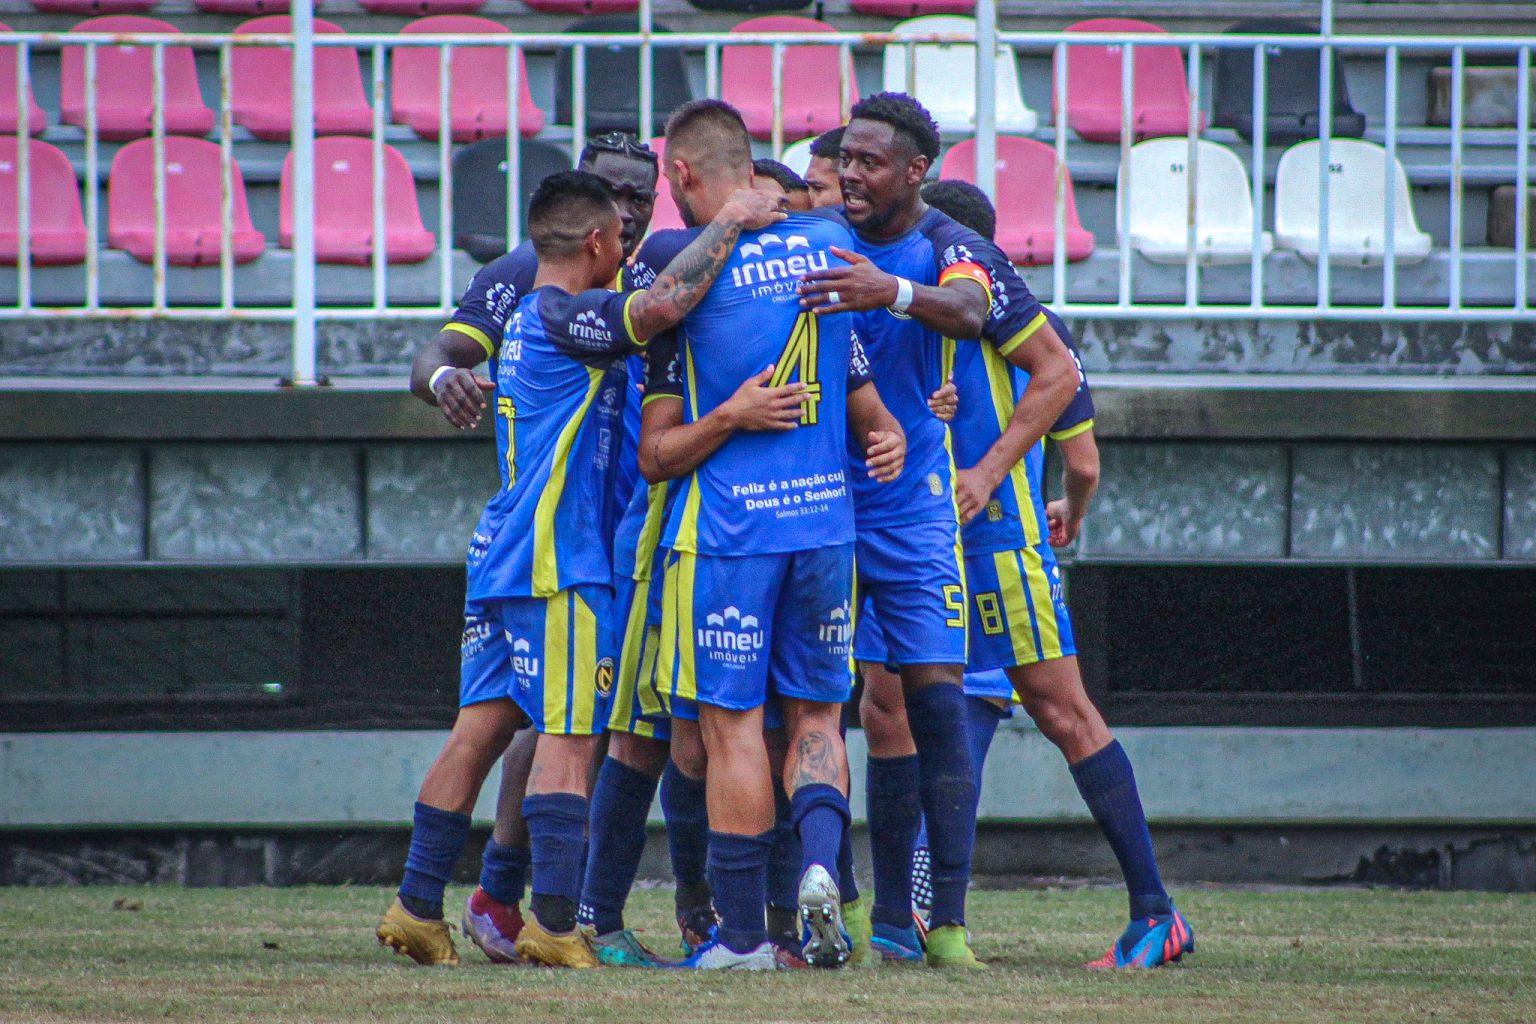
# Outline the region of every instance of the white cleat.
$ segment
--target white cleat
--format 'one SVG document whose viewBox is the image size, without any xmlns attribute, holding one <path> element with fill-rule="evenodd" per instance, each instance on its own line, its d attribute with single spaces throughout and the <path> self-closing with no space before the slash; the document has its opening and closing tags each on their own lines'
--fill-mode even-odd
<svg viewBox="0 0 1536 1024">
<path fill-rule="evenodd" d="M 803 874 L 799 884 L 798 897 L 801 920 L 807 932 L 807 937 L 803 947 L 804 960 L 813 967 L 833 969 L 843 966 L 849 959 L 851 944 L 842 920 L 840 892 L 836 883 L 824 868 L 813 863 Z"/>
<path fill-rule="evenodd" d="M 766 941 L 754 949 L 743 953 L 735 952 L 719 940 L 710 940 L 678 965 L 682 969 L 713 970 L 772 971 L 780 968 L 772 944 Z"/>
</svg>

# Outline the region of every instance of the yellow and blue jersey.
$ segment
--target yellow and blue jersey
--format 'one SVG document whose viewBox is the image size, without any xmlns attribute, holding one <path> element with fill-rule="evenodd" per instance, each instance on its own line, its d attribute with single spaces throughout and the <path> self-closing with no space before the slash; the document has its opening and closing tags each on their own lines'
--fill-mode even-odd
<svg viewBox="0 0 1536 1024">
<path fill-rule="evenodd" d="M 579 583 L 611 584 L 616 468 L 622 445 L 622 409 L 628 384 L 623 357 L 639 346 L 628 319 L 628 306 L 636 294 L 596 289 L 573 295 L 548 285 L 523 296 L 510 319 L 496 370 L 495 424 L 502 488 L 490 501 L 473 534 L 468 559 L 468 597 L 472 600 L 549 596 Z"/>
<path fill-rule="evenodd" d="M 731 397 L 744 381 L 773 364 L 772 387 L 797 382 L 807 386 L 800 426 L 789 432 L 738 432 L 678 484 L 661 542 L 674 551 L 719 555 L 789 553 L 853 540 L 853 511 L 847 464 L 846 391 L 868 381 L 867 365 L 860 356 L 851 313 L 819 316 L 800 308 L 797 287 L 804 274 L 833 265 L 832 246 L 852 247 L 848 229 L 823 216 L 794 215 L 766 229 L 744 232 L 711 289 L 680 326 L 675 366 L 663 369 L 680 383 L 686 422 L 694 422 Z M 635 284 L 645 284 L 698 234 L 697 229 L 659 232 L 644 243 L 631 268 Z"/>
<path fill-rule="evenodd" d="M 507 324 L 522 297 L 532 290 L 539 263 L 530 242 L 524 242 L 513 250 L 486 264 L 476 272 L 449 321 L 441 329 L 462 334 L 481 344 L 491 365 L 491 378 L 496 377 L 496 360 Z"/>
</svg>

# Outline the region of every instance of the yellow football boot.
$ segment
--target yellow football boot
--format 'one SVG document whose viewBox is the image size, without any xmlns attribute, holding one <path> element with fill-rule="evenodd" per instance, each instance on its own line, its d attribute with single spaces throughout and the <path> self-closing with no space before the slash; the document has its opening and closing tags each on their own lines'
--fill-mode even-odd
<svg viewBox="0 0 1536 1024">
<path fill-rule="evenodd" d="M 946 925 L 929 931 L 926 946 L 926 960 L 929 967 L 949 969 L 985 970 L 988 965 L 976 958 L 970 947 L 966 930 L 963 925 Z"/>
<path fill-rule="evenodd" d="M 587 933 L 578 927 L 565 934 L 547 932 L 530 909 L 515 944 L 515 952 L 526 961 L 544 966 L 586 969 L 600 967 L 600 962 Z"/>
<path fill-rule="evenodd" d="M 384 915 L 376 931 L 379 943 L 409 957 L 419 964 L 457 966 L 459 958 L 446 922 L 442 920 L 425 920 L 410 913 L 397 896 Z"/>
<path fill-rule="evenodd" d="M 850 956 L 848 962 L 849 968 L 877 968 L 881 965 L 882 955 L 872 946 L 873 928 L 871 921 L 869 902 L 861 898 L 842 904 L 843 923 L 850 939 Z"/>
</svg>

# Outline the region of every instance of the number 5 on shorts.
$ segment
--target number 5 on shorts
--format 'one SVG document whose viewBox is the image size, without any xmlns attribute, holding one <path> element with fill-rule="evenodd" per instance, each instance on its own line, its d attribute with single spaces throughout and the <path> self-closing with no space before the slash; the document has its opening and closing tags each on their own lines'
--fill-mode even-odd
<svg viewBox="0 0 1536 1024">
<path fill-rule="evenodd" d="M 943 592 L 946 609 L 954 614 L 951 618 L 946 619 L 945 626 L 959 628 L 966 628 L 966 603 L 962 587 L 956 584 L 948 584 L 943 587 Z"/>
</svg>

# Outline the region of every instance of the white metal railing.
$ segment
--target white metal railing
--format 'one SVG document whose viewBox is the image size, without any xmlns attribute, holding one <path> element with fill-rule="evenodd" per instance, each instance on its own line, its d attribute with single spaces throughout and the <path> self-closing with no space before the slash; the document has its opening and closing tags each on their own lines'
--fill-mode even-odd
<svg viewBox="0 0 1536 1024">
<path fill-rule="evenodd" d="M 798 34 L 650 33 L 648 4 L 643 4 L 640 33 L 591 35 L 529 34 L 462 36 L 369 34 L 313 35 L 309 4 L 299 4 L 292 35 L 0 33 L 0 46 L 15 46 L 18 125 L 27 125 L 32 61 L 38 52 L 83 45 L 86 86 L 82 150 L 83 208 L 88 241 L 80 301 L 63 305 L 37 304 L 29 203 L 17 204 L 16 301 L 0 308 L 0 319 L 61 318 L 246 319 L 293 323 L 293 376 L 299 383 L 315 380 L 315 321 L 356 318 L 435 318 L 452 308 L 468 266 L 454 251 L 451 116 L 453 73 L 450 49 L 489 48 L 504 50 L 507 62 L 506 231 L 512 239 L 520 237 L 519 198 L 530 183 L 521 181 L 520 83 L 525 52 L 572 51 L 573 125 L 547 132 L 552 139 L 569 139 L 573 162 L 587 133 L 586 56 L 595 47 L 638 47 L 640 59 L 639 118 L 642 138 L 656 129 L 649 69 L 658 47 L 702 55 L 708 95 L 720 94 L 721 46 L 769 46 L 774 110 L 770 147 L 776 157 L 784 150 L 783 65 L 787 46 L 836 46 L 840 58 L 839 95 L 845 112 L 856 86 L 851 73 L 854 49 L 904 46 L 909 84 L 915 77 L 917 45 L 975 45 L 971 35 L 907 36 L 846 32 Z M 1517 38 L 1373 36 L 1238 36 L 1195 33 L 1088 35 L 1053 32 L 997 32 L 993 0 L 979 4 L 977 78 L 985 84 L 996 78 L 993 39 L 1017 53 L 1054 58 L 1054 87 L 1064 120 L 1072 46 L 1118 45 L 1122 53 L 1119 188 L 1129 190 L 1136 55 L 1148 47 L 1175 47 L 1184 57 L 1189 91 L 1187 184 L 1189 205 L 1182 301 L 1138 299 L 1137 280 L 1148 269 L 1129 246 L 1128 200 L 1119 204 L 1112 301 L 1094 301 L 1072 287 L 1065 244 L 1066 173 L 1083 144 L 1062 128 L 1048 129 L 1057 159 L 1054 249 L 1048 271 L 1054 306 L 1074 315 L 1148 319 L 1522 320 L 1531 318 L 1529 244 L 1531 40 Z M 232 118 L 231 65 L 234 48 L 245 46 L 280 47 L 293 51 L 294 229 L 290 304 L 256 305 L 238 303 L 233 244 L 235 129 Z M 314 163 L 313 56 L 326 47 L 351 47 L 371 56 L 373 245 L 368 277 L 371 301 L 360 305 L 317 302 L 314 250 Z M 101 159 L 95 74 L 103 46 L 147 45 L 152 51 L 155 220 L 151 289 L 143 304 L 108 306 L 101 301 Z M 220 86 L 215 130 L 221 157 L 220 253 L 216 302 L 172 303 L 166 245 L 165 56 L 170 45 L 217 54 Z M 1262 249 L 1265 203 L 1269 190 L 1265 122 L 1267 58 L 1272 48 L 1319 52 L 1319 253 L 1315 263 L 1315 303 L 1266 301 L 1266 260 Z M 1339 53 L 1379 57 L 1383 62 L 1387 185 L 1380 303 L 1350 304 L 1335 299 L 1329 251 L 1329 148 L 1333 141 L 1333 63 Z M 1431 306 L 1400 303 L 1392 173 L 1401 143 L 1397 109 L 1402 55 L 1447 55 L 1452 67 L 1452 120 L 1445 138 L 1449 151 L 1449 245 L 1440 253 L 1449 274 L 1446 304 Z M 437 232 L 435 296 L 412 304 L 392 303 L 385 227 L 386 64 L 402 46 L 438 50 Z M 1201 298 L 1209 269 L 1199 262 L 1195 217 L 1206 62 L 1215 51 L 1252 51 L 1254 132 L 1247 150 L 1253 199 L 1252 240 L 1247 269 L 1248 302 L 1217 302 Z M 1509 55 L 1516 65 L 1518 105 L 1514 138 L 1516 221 L 1511 302 L 1473 305 L 1464 300 L 1466 248 L 1464 215 L 1464 80 L 1468 55 Z M 978 181 L 995 195 L 995 106 L 991 84 L 977 90 Z M 19 145 L 16 171 L 20 195 L 30 194 L 29 146 Z"/>
</svg>

